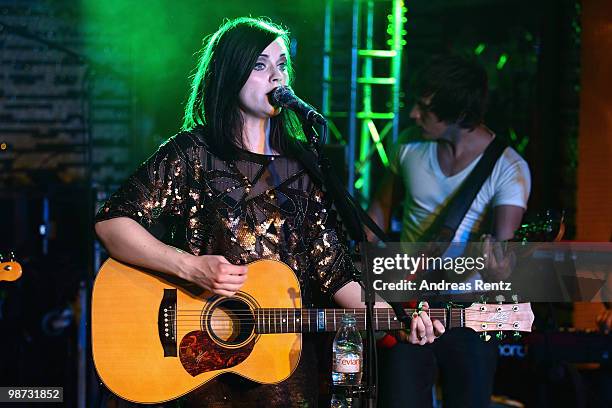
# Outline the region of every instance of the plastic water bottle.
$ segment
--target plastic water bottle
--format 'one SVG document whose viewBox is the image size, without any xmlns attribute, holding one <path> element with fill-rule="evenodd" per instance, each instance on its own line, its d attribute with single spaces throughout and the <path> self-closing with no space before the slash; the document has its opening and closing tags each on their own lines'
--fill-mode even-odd
<svg viewBox="0 0 612 408">
<path fill-rule="evenodd" d="M 332 381 L 334 386 L 349 386 L 360 385 L 362 378 L 362 357 L 363 345 L 361 336 L 356 326 L 356 320 L 354 315 L 347 315 L 343 315 L 341 325 L 335 337 L 333 344 L 333 356 Z"/>
<path fill-rule="evenodd" d="M 362 339 L 360 334 L 356 327 L 356 320 L 354 315 L 343 314 L 341 325 L 335 337 L 333 344 L 333 362 L 332 373 L 333 393 L 331 399 L 331 408 L 349 408 L 353 407 L 355 402 L 352 393 L 352 386 L 356 386 L 360 385 L 362 377 L 362 352 L 363 348 Z"/>
</svg>

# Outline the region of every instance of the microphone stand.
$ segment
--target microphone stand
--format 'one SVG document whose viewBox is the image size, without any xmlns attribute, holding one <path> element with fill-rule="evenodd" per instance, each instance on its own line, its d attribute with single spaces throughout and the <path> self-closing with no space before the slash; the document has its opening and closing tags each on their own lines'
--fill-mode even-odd
<svg viewBox="0 0 612 408">
<path fill-rule="evenodd" d="M 376 408 L 377 404 L 377 397 L 378 375 L 377 377 L 378 360 L 373 323 L 375 296 L 369 273 L 365 270 L 362 274 L 362 281 L 363 281 L 366 310 L 367 354 L 368 358 L 367 371 L 367 381 L 365 385 L 366 389 L 366 408 Z M 362 262 L 362 270 L 365 268 Z"/>
<path fill-rule="evenodd" d="M 377 404 L 378 369 L 378 360 L 373 322 L 375 298 L 375 294 L 370 279 L 369 274 L 362 272 L 362 281 L 360 283 L 364 290 L 366 330 L 366 344 L 367 368 L 366 379 L 362 386 L 351 389 L 351 394 L 362 393 L 365 397 L 365 407 L 370 408 L 376 408 Z M 317 153 L 316 156 L 318 161 L 317 166 L 322 169 L 323 174 L 333 178 L 335 173 L 331 170 L 330 162 L 323 156 L 321 150 L 326 141 L 328 133 L 327 121 L 323 121 L 322 125 L 322 137 L 319 137 L 315 129 L 308 123 L 304 123 L 304 128 L 308 142 L 312 150 Z M 353 207 L 358 205 L 344 188 L 341 193 L 345 196 L 347 202 Z M 362 244 L 366 242 L 365 235 L 361 226 L 359 237 L 352 237 L 358 239 Z M 364 257 L 360 254 L 364 251 L 357 246 L 360 258 Z M 353 211 L 359 219 L 359 211 Z"/>
</svg>

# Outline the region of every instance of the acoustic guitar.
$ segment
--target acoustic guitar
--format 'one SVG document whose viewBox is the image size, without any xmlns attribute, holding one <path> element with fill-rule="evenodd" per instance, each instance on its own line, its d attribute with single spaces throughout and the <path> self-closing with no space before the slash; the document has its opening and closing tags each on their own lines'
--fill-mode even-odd
<svg viewBox="0 0 612 408">
<path fill-rule="evenodd" d="M 298 365 L 302 346 L 302 333 L 336 331 L 345 313 L 355 314 L 359 330 L 365 329 L 365 309 L 303 309 L 299 283 L 292 269 L 280 261 L 260 260 L 248 265 L 248 278 L 242 289 L 231 298 L 194 290 L 195 286 L 168 276 L 140 269 L 109 258 L 102 266 L 95 281 L 92 297 L 92 344 L 95 366 L 104 384 L 120 398 L 139 403 L 157 403 L 178 398 L 223 373 L 231 372 L 260 383 L 278 383 L 288 378 Z M 478 332 L 506 330 L 530 332 L 534 317 L 529 304 L 473 304 L 470 308 L 430 309 L 430 316 L 443 322 L 446 327 L 468 327 Z M 392 309 L 375 309 L 373 325 L 376 330 L 396 330 L 405 327 L 395 317 Z"/>
</svg>

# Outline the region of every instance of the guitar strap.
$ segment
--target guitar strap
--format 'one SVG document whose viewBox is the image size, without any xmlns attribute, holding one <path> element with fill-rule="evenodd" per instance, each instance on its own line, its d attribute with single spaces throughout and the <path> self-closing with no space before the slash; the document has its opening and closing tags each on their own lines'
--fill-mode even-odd
<svg viewBox="0 0 612 408">
<path fill-rule="evenodd" d="M 491 173 L 493 168 L 507 146 L 500 138 L 495 137 L 485 150 L 475 167 L 461 185 L 452 198 L 442 210 L 436 219 L 421 237 L 420 242 L 450 242 L 482 186 Z M 364 242 L 363 226 L 360 221 L 373 231 L 382 242 L 390 242 L 389 237 L 377 225 L 346 190 L 335 175 L 333 168 L 326 157 L 319 153 L 318 156 L 313 152 L 296 143 L 293 148 L 297 158 L 313 177 L 317 179 L 329 191 L 340 216 L 350 236 L 358 242 Z"/>
<path fill-rule="evenodd" d="M 450 244 L 458 228 L 485 181 L 490 175 L 496 163 L 501 156 L 507 145 L 496 136 L 487 147 L 476 165 L 431 225 L 418 241 L 432 243 L 430 256 L 441 256 L 449 246 L 439 244 Z M 405 303 L 400 306 L 396 303 L 392 303 L 391 305 L 398 319 L 408 325 L 410 321 L 404 310 Z M 432 279 L 439 279 L 442 277 L 433 275 Z"/>
<path fill-rule="evenodd" d="M 495 137 L 487 147 L 476 165 L 435 220 L 423 234 L 419 241 L 422 242 L 451 242 L 457 230 L 485 181 L 490 175 L 496 163 L 507 146 L 499 137 Z"/>
</svg>

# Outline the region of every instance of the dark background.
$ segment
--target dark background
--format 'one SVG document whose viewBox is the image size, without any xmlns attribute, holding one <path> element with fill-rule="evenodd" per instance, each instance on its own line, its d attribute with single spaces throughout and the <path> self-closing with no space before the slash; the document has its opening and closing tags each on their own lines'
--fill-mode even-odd
<svg viewBox="0 0 612 408">
<path fill-rule="evenodd" d="M 63 385 L 70 406 L 76 402 L 78 326 L 80 316 L 79 285 L 89 286 L 93 275 L 94 249 L 91 220 L 96 204 L 105 199 L 161 142 L 178 131 L 182 122 L 182 113 L 202 39 L 216 30 L 224 19 L 245 15 L 266 16 L 286 26 L 292 33 L 297 94 L 314 105 L 321 106 L 324 11 L 324 1 L 137 1 L 16 1 L 0 0 L 0 143 L 7 143 L 0 151 L 0 252 L 15 251 L 25 270 L 23 278 L 13 283 L 0 282 L 0 385 Z M 527 159 L 532 172 L 531 214 L 547 208 L 565 209 L 568 223 L 567 239 L 574 236 L 580 68 L 581 1 L 557 0 L 525 1 L 484 0 L 406 1 L 405 46 L 403 51 L 401 128 L 410 128 L 411 76 L 432 54 L 450 51 L 473 56 L 484 64 L 490 76 L 490 104 L 486 122 L 489 127 L 515 147 Z M 342 64 L 350 53 L 350 3 L 338 1 L 333 44 L 334 58 Z M 390 2 L 376 1 L 375 45 L 383 49 Z M 346 81 L 338 81 L 334 102 L 338 109 L 345 108 L 348 92 Z M 509 387 L 500 386 L 505 394 L 527 398 L 518 385 Z M 376 157 L 373 161 L 376 176 L 382 172 Z M 344 132 L 347 123 L 337 119 L 336 126 Z M 50 319 L 61 327 L 56 330 L 50 328 Z M 46 234 L 41 234 L 40 225 L 46 225 Z M 340 65 L 338 79 L 344 79 Z M 50 209 L 44 217 L 44 205 Z"/>
</svg>

